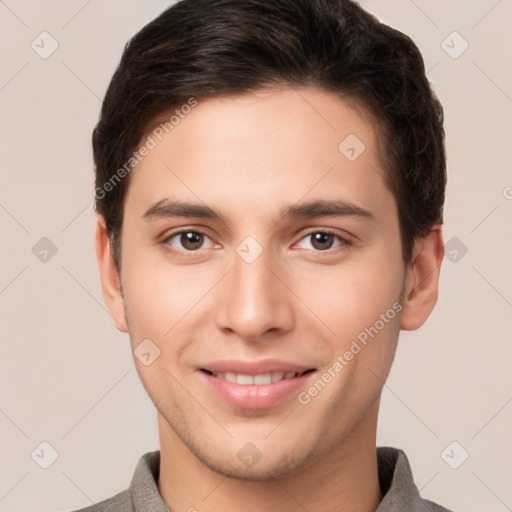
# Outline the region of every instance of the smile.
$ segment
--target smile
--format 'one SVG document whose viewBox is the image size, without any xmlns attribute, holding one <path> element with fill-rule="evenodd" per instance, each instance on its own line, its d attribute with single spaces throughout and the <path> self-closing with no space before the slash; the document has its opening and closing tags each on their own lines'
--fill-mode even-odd
<svg viewBox="0 0 512 512">
<path fill-rule="evenodd" d="M 315 374 L 316 370 L 305 366 L 277 360 L 267 361 L 258 362 L 222 361 L 211 363 L 199 368 L 197 374 L 202 382 L 206 385 L 207 393 L 213 393 L 213 397 L 222 402 L 238 409 L 263 409 L 276 406 L 282 402 L 289 400 L 302 389 L 306 387 Z"/>
<path fill-rule="evenodd" d="M 247 385 L 267 385 L 287 379 L 291 379 L 302 375 L 307 372 L 281 372 L 280 371 L 255 375 L 237 374 L 230 372 L 208 372 L 213 376 L 225 380 L 234 384 Z"/>
</svg>

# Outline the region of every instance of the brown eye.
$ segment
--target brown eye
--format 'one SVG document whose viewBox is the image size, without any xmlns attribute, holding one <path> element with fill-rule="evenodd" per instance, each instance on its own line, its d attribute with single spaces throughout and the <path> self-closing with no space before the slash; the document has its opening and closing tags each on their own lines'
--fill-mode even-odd
<svg viewBox="0 0 512 512">
<path fill-rule="evenodd" d="M 202 245 L 204 241 L 204 236 L 203 234 L 191 231 L 186 232 L 182 232 L 180 238 L 180 242 L 185 249 L 190 250 L 194 250 L 199 249 Z"/>
<path fill-rule="evenodd" d="M 199 231 L 191 230 L 184 230 L 173 233 L 164 241 L 173 251 L 182 253 L 198 251 L 200 249 L 205 249 L 210 248 L 214 245 L 211 239 L 205 234 Z"/>
<path fill-rule="evenodd" d="M 298 245 L 299 248 L 317 251 L 320 252 L 324 251 L 325 252 L 331 249 L 335 250 L 337 248 L 341 249 L 350 246 L 350 241 L 339 235 L 326 230 L 321 231 L 317 231 L 311 232 L 302 238 Z"/>
<path fill-rule="evenodd" d="M 329 233 L 321 232 L 316 232 L 318 233 L 313 233 L 309 235 L 311 238 L 311 244 L 315 249 L 319 250 L 323 250 L 330 249 L 333 245 L 335 236 Z"/>
</svg>

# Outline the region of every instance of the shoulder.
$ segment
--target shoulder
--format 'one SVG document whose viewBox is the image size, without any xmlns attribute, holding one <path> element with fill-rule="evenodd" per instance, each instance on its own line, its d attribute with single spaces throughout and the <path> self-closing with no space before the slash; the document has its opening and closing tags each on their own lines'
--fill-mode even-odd
<svg viewBox="0 0 512 512">
<path fill-rule="evenodd" d="M 379 478 L 383 498 L 376 512 L 390 512 L 398 510 L 406 510 L 410 512 L 452 512 L 447 509 L 431 501 L 422 498 L 417 487 L 414 482 L 413 476 L 409 462 L 406 455 L 402 450 L 390 447 L 379 447 L 377 451 Z"/>
<path fill-rule="evenodd" d="M 134 510 L 130 490 L 126 489 L 112 497 L 82 509 L 73 511 L 71 512 L 133 512 Z"/>
<path fill-rule="evenodd" d="M 148 452 L 141 457 L 137 465 L 130 484 L 129 488 L 107 499 L 90 506 L 71 512 L 134 512 L 137 510 L 146 509 L 154 511 L 168 511 L 159 493 L 157 485 L 159 473 L 160 452 L 158 451 Z"/>
</svg>

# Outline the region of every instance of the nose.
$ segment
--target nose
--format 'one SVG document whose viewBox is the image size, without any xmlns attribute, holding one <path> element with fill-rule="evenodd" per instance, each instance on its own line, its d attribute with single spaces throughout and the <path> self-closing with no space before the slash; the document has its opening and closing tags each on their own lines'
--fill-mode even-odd
<svg viewBox="0 0 512 512">
<path fill-rule="evenodd" d="M 278 262 L 272 261 L 268 251 L 264 251 L 255 261 L 249 263 L 235 253 L 233 267 L 223 280 L 222 286 L 217 295 L 216 318 L 217 325 L 221 330 L 234 332 L 242 339 L 255 342 L 281 335 L 293 329 L 295 320 L 292 300 L 294 294 L 285 286 L 286 276 L 280 275 Z"/>
</svg>

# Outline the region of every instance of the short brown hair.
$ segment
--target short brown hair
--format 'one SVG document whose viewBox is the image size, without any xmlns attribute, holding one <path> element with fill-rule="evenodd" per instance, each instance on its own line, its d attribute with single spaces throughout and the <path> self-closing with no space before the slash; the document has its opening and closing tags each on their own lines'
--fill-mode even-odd
<svg viewBox="0 0 512 512">
<path fill-rule="evenodd" d="M 380 22 L 351 0 L 182 0 L 168 9 L 147 25 L 128 42 L 104 98 L 100 118 L 92 137 L 96 177 L 95 210 L 105 218 L 116 264 L 119 270 L 124 200 L 130 177 L 112 181 L 136 150 L 150 123 L 158 116 L 189 101 L 220 95 L 237 95 L 272 86 L 313 86 L 340 96 L 354 99 L 370 110 L 383 128 L 386 181 L 397 202 L 404 262 L 411 262 L 413 241 L 427 235 L 435 223 L 442 223 L 446 181 L 446 170 L 442 108 L 427 80 L 422 57 L 416 45 L 404 34 Z"/>
</svg>

